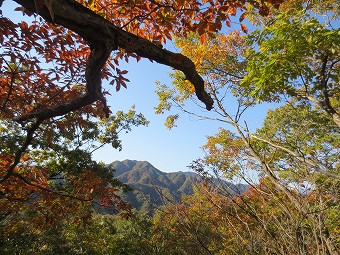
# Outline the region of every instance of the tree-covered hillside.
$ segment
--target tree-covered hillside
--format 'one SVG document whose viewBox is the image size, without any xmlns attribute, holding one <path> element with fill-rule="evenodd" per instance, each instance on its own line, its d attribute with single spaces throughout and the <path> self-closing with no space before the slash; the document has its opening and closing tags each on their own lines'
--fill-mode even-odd
<svg viewBox="0 0 340 255">
<path fill-rule="evenodd" d="M 172 204 L 180 202 L 183 195 L 189 195 L 194 193 L 194 186 L 203 181 L 203 178 L 199 175 L 193 172 L 176 172 L 166 173 L 157 169 L 148 162 L 144 161 L 126 160 L 122 161 L 115 161 L 107 166 L 115 170 L 114 174 L 117 179 L 131 187 L 133 191 L 121 195 L 128 202 L 132 204 L 134 208 L 146 212 L 152 211 L 155 207 L 168 204 Z M 247 187 L 247 185 L 237 184 L 236 185 L 225 181 L 218 184 L 223 185 L 230 190 L 230 194 L 241 194 Z M 209 179 L 208 182 L 217 182 L 217 180 Z"/>
</svg>

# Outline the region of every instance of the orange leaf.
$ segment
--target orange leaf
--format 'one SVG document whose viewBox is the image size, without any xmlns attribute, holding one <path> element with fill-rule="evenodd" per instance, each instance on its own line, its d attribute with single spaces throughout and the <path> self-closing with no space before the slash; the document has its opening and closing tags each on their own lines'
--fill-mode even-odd
<svg viewBox="0 0 340 255">
<path fill-rule="evenodd" d="M 247 15 L 247 12 L 245 12 L 240 16 L 239 21 L 242 22 L 244 20 Z"/>
<path fill-rule="evenodd" d="M 148 3 L 146 1 L 145 6 L 147 11 L 150 12 L 151 12 L 151 9 Z"/>
<path fill-rule="evenodd" d="M 28 28 L 28 24 L 24 21 L 19 24 L 21 25 L 19 25 L 22 30 L 27 29 Z"/>
<path fill-rule="evenodd" d="M 207 38 L 206 33 L 205 33 L 201 35 L 200 40 L 201 44 L 204 44 L 206 40 L 206 36 Z"/>
<path fill-rule="evenodd" d="M 248 31 L 247 27 L 243 24 L 241 24 L 241 28 L 243 32 L 247 34 L 248 32 Z"/>
</svg>

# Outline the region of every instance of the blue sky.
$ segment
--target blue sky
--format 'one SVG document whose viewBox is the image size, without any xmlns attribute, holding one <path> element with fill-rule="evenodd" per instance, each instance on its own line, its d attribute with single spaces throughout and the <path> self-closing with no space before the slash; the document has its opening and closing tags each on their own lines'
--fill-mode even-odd
<svg viewBox="0 0 340 255">
<path fill-rule="evenodd" d="M 206 135 L 214 135 L 222 123 L 205 120 L 197 120 L 190 116 L 183 114 L 177 124 L 176 128 L 169 130 L 163 125 L 166 116 L 163 116 L 154 114 L 154 107 L 158 104 L 157 96 L 154 92 L 156 89 L 155 81 L 159 81 L 164 84 L 171 85 L 171 81 L 167 74 L 172 71 L 170 68 L 156 63 L 151 63 L 148 59 L 143 59 L 137 63 L 134 59 L 127 63 L 123 63 L 120 69 L 125 69 L 129 71 L 127 77 L 130 81 L 127 89 L 122 88 L 119 92 L 115 92 L 115 88 L 104 84 L 105 89 L 109 89 L 112 95 L 108 97 L 108 102 L 113 112 L 120 110 L 128 110 L 134 104 L 137 112 L 143 113 L 150 122 L 149 127 L 140 127 L 134 128 L 130 133 L 121 135 L 123 150 L 121 151 L 116 150 L 109 146 L 104 147 L 94 153 L 94 159 L 108 163 L 117 160 L 131 159 L 148 161 L 160 170 L 168 172 L 175 171 L 189 171 L 187 167 L 191 162 L 199 157 L 204 156 L 200 147 L 206 142 Z M 247 116 L 247 120 L 250 127 L 255 128 L 260 126 L 265 116 L 268 106 L 264 105 L 252 110 Z M 16 4 L 12 1 L 5 1 L 2 8 L 4 16 L 21 19 L 21 14 L 18 12 L 12 12 Z M 235 29 L 239 29 L 239 25 L 235 25 Z"/>
<path fill-rule="evenodd" d="M 130 81 L 128 84 L 128 89 L 122 89 L 118 92 L 114 92 L 114 88 L 111 88 L 112 94 L 108 99 L 108 102 L 114 112 L 121 109 L 129 109 L 131 105 L 135 105 L 138 112 L 142 112 L 150 122 L 149 127 L 140 127 L 134 128 L 131 133 L 121 135 L 123 143 L 123 149 L 121 152 L 114 150 L 108 146 L 95 154 L 95 158 L 107 162 L 115 160 L 132 159 L 148 161 L 158 168 L 163 171 L 187 171 L 186 166 L 193 160 L 201 155 L 201 151 L 199 147 L 204 144 L 206 134 L 214 134 L 219 127 L 206 121 L 198 121 L 188 116 L 184 116 L 179 120 L 178 127 L 169 131 L 163 124 L 166 117 L 154 114 L 154 108 L 158 102 L 157 96 L 154 92 L 156 88 L 155 81 L 157 80 L 163 83 L 170 85 L 171 82 L 167 74 L 171 71 L 170 68 L 151 62 L 145 59 L 137 63 L 133 61 L 124 67 L 129 71 L 128 77 Z"/>
<path fill-rule="evenodd" d="M 96 159 L 108 163 L 115 160 L 131 159 L 148 161 L 160 170 L 168 172 L 175 171 L 189 171 L 186 167 L 194 160 L 204 155 L 200 147 L 206 142 L 206 135 L 212 135 L 216 133 L 221 126 L 221 122 L 216 122 L 209 120 L 199 120 L 193 117 L 183 113 L 177 124 L 177 127 L 169 130 L 163 125 L 166 115 L 155 115 L 154 108 L 158 103 L 157 95 L 154 92 L 156 89 L 155 81 L 159 81 L 171 86 L 171 79 L 167 76 L 171 69 L 165 66 L 155 63 L 151 63 L 148 59 L 144 59 L 137 63 L 133 60 L 127 64 L 123 65 L 125 69 L 129 71 L 127 78 L 129 78 L 130 82 L 127 89 L 122 88 L 119 92 L 115 92 L 114 86 L 109 88 L 112 95 L 108 98 L 108 102 L 113 112 L 120 110 L 127 110 L 135 104 L 137 112 L 142 112 L 150 122 L 149 127 L 138 127 L 133 129 L 130 133 L 122 135 L 123 150 L 120 152 L 109 147 L 109 146 L 97 151 L 94 155 Z M 255 128 L 260 126 L 265 116 L 268 106 L 263 105 L 255 109 L 252 109 L 247 116 L 247 120 L 251 127 Z M 190 110 L 197 111 L 201 111 L 191 106 Z M 209 115 L 208 111 L 203 111 Z"/>
</svg>

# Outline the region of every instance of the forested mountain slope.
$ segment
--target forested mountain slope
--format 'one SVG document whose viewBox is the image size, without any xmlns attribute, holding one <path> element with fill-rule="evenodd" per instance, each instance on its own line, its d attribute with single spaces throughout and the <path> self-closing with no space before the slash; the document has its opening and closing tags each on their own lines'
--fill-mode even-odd
<svg viewBox="0 0 340 255">
<path fill-rule="evenodd" d="M 159 170 L 146 161 L 125 160 L 123 161 L 115 161 L 108 165 L 115 170 L 115 176 L 122 182 L 133 188 L 133 191 L 123 195 L 124 198 L 132 204 L 135 208 L 147 211 L 151 211 L 154 207 L 174 202 L 179 202 L 182 195 L 193 194 L 193 187 L 197 182 L 202 181 L 202 177 L 195 173 L 191 172 L 176 172 L 166 173 Z M 242 193 L 247 187 L 246 185 L 240 184 L 235 185 L 227 182 L 225 184 L 229 186 L 231 193 Z"/>
</svg>

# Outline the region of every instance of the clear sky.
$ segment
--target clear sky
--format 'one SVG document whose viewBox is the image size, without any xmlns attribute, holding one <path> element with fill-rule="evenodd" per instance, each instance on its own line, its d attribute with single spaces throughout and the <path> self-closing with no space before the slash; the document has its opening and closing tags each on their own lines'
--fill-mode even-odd
<svg viewBox="0 0 340 255">
<path fill-rule="evenodd" d="M 133 129 L 130 133 L 122 135 L 123 149 L 121 152 L 114 150 L 108 146 L 95 154 L 95 158 L 107 162 L 126 159 L 146 160 L 162 171 L 187 171 L 186 166 L 193 160 L 201 155 L 201 151 L 199 147 L 204 144 L 206 134 L 212 135 L 219 127 L 206 121 L 198 121 L 186 115 L 179 120 L 178 127 L 169 131 L 163 124 L 166 117 L 154 114 L 154 108 L 158 102 L 157 96 L 154 92 L 156 88 L 155 81 L 157 80 L 170 86 L 171 82 L 167 75 L 172 69 L 156 63 L 152 63 L 145 59 L 139 62 L 132 61 L 124 67 L 129 71 L 127 78 L 129 78 L 128 89 L 121 89 L 118 93 L 111 87 L 112 95 L 108 98 L 108 102 L 114 112 L 121 109 L 129 109 L 131 105 L 135 105 L 138 112 L 142 112 L 150 122 L 149 127 L 138 127 Z"/>
<path fill-rule="evenodd" d="M 131 105 L 135 105 L 137 112 L 142 112 L 150 122 L 149 127 L 140 127 L 134 128 L 131 133 L 121 135 L 123 147 L 122 151 L 115 150 L 108 146 L 98 151 L 94 154 L 95 158 L 108 163 L 115 160 L 131 159 L 148 161 L 160 170 L 168 172 L 173 171 L 188 171 L 187 166 L 194 160 L 204 155 L 200 147 L 206 142 L 206 135 L 214 135 L 222 123 L 208 120 L 198 120 L 193 117 L 183 113 L 177 124 L 177 127 L 169 130 L 163 125 L 166 116 L 158 115 L 154 114 L 154 108 L 158 102 L 157 96 L 154 92 L 156 89 L 155 81 L 159 81 L 171 86 L 171 81 L 167 74 L 172 70 L 165 66 L 155 63 L 151 63 L 149 60 L 145 59 L 137 63 L 133 60 L 124 66 L 129 72 L 127 77 L 130 81 L 127 89 L 122 88 L 118 93 L 112 86 L 110 89 L 112 96 L 108 97 L 108 102 L 111 107 L 113 112 L 123 109 L 128 110 Z M 260 127 L 268 107 L 264 105 L 254 109 L 247 115 L 247 121 L 249 121 L 251 127 Z M 197 109 L 190 109 L 197 111 Z"/>
<path fill-rule="evenodd" d="M 130 81 L 127 89 L 122 88 L 119 92 L 115 92 L 115 87 L 110 87 L 110 91 L 112 95 L 108 97 L 108 102 L 113 112 L 120 110 L 128 110 L 132 105 L 136 105 L 136 111 L 143 113 L 150 122 L 149 127 L 140 127 L 134 128 L 130 133 L 121 135 L 123 150 L 121 151 L 116 150 L 109 146 L 104 147 L 94 153 L 94 159 L 108 163 L 117 160 L 131 159 L 148 161 L 157 168 L 165 172 L 178 171 L 188 171 L 187 166 L 194 160 L 203 155 L 203 151 L 199 148 L 206 142 L 206 135 L 214 135 L 222 123 L 205 120 L 198 120 L 185 114 L 180 118 L 177 129 L 168 130 L 163 124 L 166 117 L 154 114 L 154 108 L 157 104 L 157 96 L 154 92 L 156 89 L 155 81 L 159 81 L 171 86 L 171 81 L 168 76 L 170 68 L 156 63 L 152 63 L 148 60 L 144 59 L 137 63 L 134 59 L 119 68 L 129 70 L 127 77 Z M 260 126 L 268 106 L 261 106 L 249 113 L 247 119 L 250 126 L 254 128 Z M 16 4 L 12 1 L 6 0 L 2 8 L 4 16 L 10 17 L 16 19 L 20 19 L 22 15 L 18 12 L 12 12 Z M 237 24 L 236 29 L 240 28 Z M 104 84 L 107 90 L 108 86 Z"/>
</svg>

